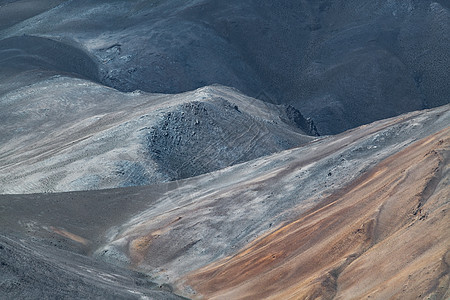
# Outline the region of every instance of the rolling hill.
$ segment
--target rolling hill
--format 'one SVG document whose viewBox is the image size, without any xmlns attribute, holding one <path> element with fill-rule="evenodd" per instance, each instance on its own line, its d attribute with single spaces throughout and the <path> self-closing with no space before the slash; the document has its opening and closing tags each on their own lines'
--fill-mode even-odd
<svg viewBox="0 0 450 300">
<path fill-rule="evenodd" d="M 342 1 L 320 0 L 283 1 L 229 0 L 0 0 L 0 299 L 422 299 L 450 299 L 449 155 L 450 147 L 450 3 L 446 0 L 354 0 Z"/>
</svg>

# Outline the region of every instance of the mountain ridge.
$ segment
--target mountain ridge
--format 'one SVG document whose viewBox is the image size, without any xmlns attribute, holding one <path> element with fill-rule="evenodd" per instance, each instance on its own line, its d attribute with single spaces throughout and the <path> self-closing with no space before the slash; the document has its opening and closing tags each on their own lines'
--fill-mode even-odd
<svg viewBox="0 0 450 300">
<path fill-rule="evenodd" d="M 353 0 L 343 1 L 319 0 L 285 1 L 253 0 L 110 0 L 0 0 L 0 299 L 96 299 L 318 299 L 450 299 L 449 161 L 450 149 L 450 13 L 448 0 Z"/>
<path fill-rule="evenodd" d="M 410 111 L 448 104 L 448 69 L 450 65 L 448 37 L 450 14 L 444 0 L 439 2 L 410 0 L 403 3 L 382 0 L 349 2 L 309 1 L 274 4 L 270 1 L 235 1 L 229 4 L 213 0 L 181 2 L 177 0 L 147 3 L 142 1 L 97 1 L 70 1 L 6 29 L 0 32 L 0 38 L 26 35 L 47 38 L 75 45 L 93 57 L 99 73 L 98 81 L 122 91 L 141 90 L 154 93 L 179 93 L 217 83 L 237 88 L 247 95 L 259 98 L 270 103 L 292 105 L 305 116 L 313 119 L 321 134 L 335 134 L 357 126 Z"/>
</svg>

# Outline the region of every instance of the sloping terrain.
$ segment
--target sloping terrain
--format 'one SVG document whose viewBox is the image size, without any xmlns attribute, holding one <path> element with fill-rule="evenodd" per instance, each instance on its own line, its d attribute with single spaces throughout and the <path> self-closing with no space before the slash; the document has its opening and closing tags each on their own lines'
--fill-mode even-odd
<svg viewBox="0 0 450 300">
<path fill-rule="evenodd" d="M 168 299 L 185 299 L 171 293 L 169 286 L 160 286 L 150 280 L 146 275 L 128 270 L 106 265 L 95 261 L 87 257 L 56 249 L 51 246 L 42 245 L 34 240 L 15 235 L 7 236 L 0 234 L 0 258 L 1 262 L 0 271 L 0 299 Z"/>
<path fill-rule="evenodd" d="M 39 1 L 31 0 L 0 0 L 0 29 L 4 29 L 9 27 L 20 22 L 30 18 L 42 13 L 61 4 L 65 0 L 37 0 Z"/>
<path fill-rule="evenodd" d="M 450 299 L 449 155 L 450 151 L 450 5 L 448 0 L 351 0 L 347 1 L 193 0 L 0 0 L 0 299 L 236 299 Z"/>
<path fill-rule="evenodd" d="M 301 215 L 295 220 L 260 238 L 238 253 L 195 272 L 189 276 L 188 283 L 208 299 L 259 299 L 263 298 L 284 299 L 364 299 L 368 298 L 389 299 L 411 299 L 417 296 L 426 298 L 443 299 L 449 296 L 450 231 L 448 226 L 450 222 L 448 213 L 450 194 L 449 158 L 450 130 L 446 129 L 417 142 L 378 164 L 373 169 L 339 191 L 328 196 L 317 206 Z"/>
<path fill-rule="evenodd" d="M 351 299 L 369 296 L 374 299 L 424 297 L 447 298 L 449 289 L 448 247 L 450 236 L 447 211 L 449 207 L 448 170 L 450 108 L 446 106 L 435 109 L 417 112 L 363 126 L 336 136 L 325 137 L 309 144 L 193 178 L 145 187 L 135 187 L 109 190 L 55 194 L 0 195 L 0 223 L 6 242 L 10 236 L 27 236 L 43 247 L 53 246 L 59 256 L 70 258 L 73 252 L 93 257 L 107 264 L 126 266 L 148 274 L 151 281 L 172 286 L 177 293 L 192 298 L 261 298 L 314 297 Z M 22 287 L 15 289 L 8 283 L 3 290 L 11 293 L 27 289 Z"/>
<path fill-rule="evenodd" d="M 307 121 L 292 107 L 271 105 L 243 95 L 235 90 L 219 86 L 205 87 L 192 92 L 176 95 L 149 94 L 141 92 L 123 93 L 85 80 L 62 76 L 54 76 L 48 79 L 10 92 L 0 97 L 0 193 L 27 193 L 98 189 L 142 185 L 158 182 L 186 178 L 206 173 L 262 156 L 301 145 L 315 139 L 304 132 L 309 131 Z"/>
<path fill-rule="evenodd" d="M 2 1 L 1 6 L 0 49 L 11 42 L 10 52 L 27 51 L 29 40 L 34 39 L 34 53 L 41 62 L 47 55 L 44 46 L 49 38 L 59 45 L 52 49 L 60 52 L 53 57 L 58 60 L 83 50 L 92 60 L 90 65 L 85 65 L 76 72 L 85 75 L 93 69 L 98 71 L 91 79 L 123 91 L 139 90 L 162 93 L 179 93 L 216 83 L 237 88 L 247 95 L 278 104 L 291 104 L 316 122 L 319 131 L 323 134 L 334 134 L 372 121 L 394 116 L 404 112 L 447 104 L 450 91 L 449 78 L 450 58 L 450 15 L 448 1 L 415 0 L 399 1 L 382 0 L 322 1 L 313 0 L 276 2 L 269 0 L 258 1 L 182 0 L 149 1 L 145 0 L 121 1 L 91 0 L 59 1 L 37 0 L 40 10 L 26 11 L 30 1 Z M 23 73 L 10 83 L 36 80 Z M 45 64 L 45 69 L 50 72 L 62 66 Z M 6 70 L 1 62 L 0 75 Z"/>
</svg>

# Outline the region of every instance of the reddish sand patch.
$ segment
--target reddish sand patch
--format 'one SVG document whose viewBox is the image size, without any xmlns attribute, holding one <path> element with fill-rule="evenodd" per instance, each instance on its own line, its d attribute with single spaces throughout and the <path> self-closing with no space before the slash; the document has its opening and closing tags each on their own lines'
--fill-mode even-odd
<svg viewBox="0 0 450 300">
<path fill-rule="evenodd" d="M 329 197 L 294 221 L 262 237 L 237 254 L 193 272 L 184 278 L 185 282 L 207 299 L 256 299 L 267 298 L 292 299 L 408 299 L 435 296 L 437 300 L 449 297 L 450 223 L 448 212 L 450 195 L 448 168 L 450 137 L 450 127 L 410 146 L 385 160 L 341 191 Z"/>
</svg>

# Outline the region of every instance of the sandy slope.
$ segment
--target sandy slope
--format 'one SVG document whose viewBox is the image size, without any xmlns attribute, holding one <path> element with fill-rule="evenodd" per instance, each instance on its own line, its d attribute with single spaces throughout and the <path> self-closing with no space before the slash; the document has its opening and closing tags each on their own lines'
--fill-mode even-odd
<svg viewBox="0 0 450 300">
<path fill-rule="evenodd" d="M 373 169 L 339 191 L 328 196 L 317 206 L 300 215 L 297 219 L 263 236 L 241 251 L 189 275 L 186 282 L 208 299 L 259 299 L 263 298 L 284 299 L 404 299 L 423 298 L 444 299 L 449 296 L 450 233 L 449 229 L 450 219 L 448 214 L 450 194 L 448 161 L 450 157 L 450 129 L 448 128 L 417 142 L 377 164 Z"/>
</svg>

